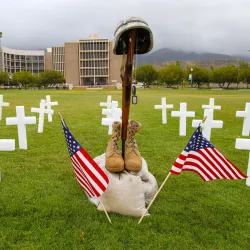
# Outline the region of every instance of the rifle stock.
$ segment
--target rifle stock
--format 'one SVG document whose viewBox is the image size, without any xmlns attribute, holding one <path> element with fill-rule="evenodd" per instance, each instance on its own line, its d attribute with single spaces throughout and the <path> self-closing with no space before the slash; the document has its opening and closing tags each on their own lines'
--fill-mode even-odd
<svg viewBox="0 0 250 250">
<path fill-rule="evenodd" d="M 124 76 L 122 82 L 122 111 L 122 135 L 121 133 L 122 141 L 122 155 L 124 159 L 125 153 L 125 144 L 127 137 L 127 128 L 128 124 L 130 107 L 131 97 L 132 80 L 133 62 L 135 49 L 136 33 L 136 29 L 130 30 L 127 57 Z"/>
</svg>

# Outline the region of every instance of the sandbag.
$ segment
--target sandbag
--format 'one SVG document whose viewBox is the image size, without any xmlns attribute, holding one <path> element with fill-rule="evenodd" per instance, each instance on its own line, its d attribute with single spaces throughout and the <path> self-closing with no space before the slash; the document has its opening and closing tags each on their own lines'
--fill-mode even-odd
<svg viewBox="0 0 250 250">
<path fill-rule="evenodd" d="M 154 176 L 149 172 L 148 173 L 148 180 L 142 182 L 144 190 L 145 200 L 146 205 L 149 205 L 150 201 L 151 202 L 158 190 L 158 185 L 156 180 Z"/>
<path fill-rule="evenodd" d="M 106 191 L 104 193 L 100 198 L 108 213 L 109 212 L 113 212 L 125 215 L 139 217 L 144 213 L 146 209 L 146 205 L 150 202 L 156 192 L 158 188 L 157 183 L 153 175 L 149 173 L 146 161 L 142 158 L 143 167 L 141 171 L 135 174 L 132 174 L 126 171 L 119 174 L 109 172 L 105 167 L 105 154 L 102 154 L 94 159 L 98 165 L 102 168 L 107 175 L 109 179 L 109 184 Z M 90 201 L 97 205 L 98 210 L 103 210 L 102 205 L 94 198 L 90 199 Z"/>
</svg>

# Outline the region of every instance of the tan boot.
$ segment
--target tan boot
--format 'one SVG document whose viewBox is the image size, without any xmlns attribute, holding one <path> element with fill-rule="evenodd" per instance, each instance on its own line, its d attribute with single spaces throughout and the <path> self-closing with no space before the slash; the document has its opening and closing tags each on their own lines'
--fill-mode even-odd
<svg viewBox="0 0 250 250">
<path fill-rule="evenodd" d="M 139 122 L 132 120 L 130 120 L 128 124 L 127 135 L 127 139 L 125 147 L 125 169 L 129 171 L 138 172 L 141 170 L 142 166 L 142 161 L 140 153 L 139 153 L 135 139 L 135 135 L 139 130 L 141 128 L 141 124 Z"/>
<path fill-rule="evenodd" d="M 118 141 L 121 137 L 121 126 L 122 126 L 120 122 L 114 122 L 112 126 L 113 131 L 112 132 L 112 137 L 109 142 L 107 148 L 105 158 L 106 169 L 111 172 L 120 172 L 124 170 L 124 161 L 122 157 L 121 151 L 118 149 L 118 145 L 117 143 Z"/>
</svg>

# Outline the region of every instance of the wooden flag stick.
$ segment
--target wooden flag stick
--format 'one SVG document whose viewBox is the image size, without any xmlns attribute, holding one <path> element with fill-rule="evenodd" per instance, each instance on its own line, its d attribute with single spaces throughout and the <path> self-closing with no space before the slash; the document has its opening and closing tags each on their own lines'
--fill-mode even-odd
<svg viewBox="0 0 250 250">
<path fill-rule="evenodd" d="M 142 216 L 139 221 L 138 224 L 140 224 L 140 223 L 149 209 L 152 204 L 159 193 L 166 182 L 170 176 L 171 174 L 171 172 L 169 172 L 169 173 L 165 179 L 161 186 L 155 195 L 153 199 Z"/>
<path fill-rule="evenodd" d="M 208 116 L 205 116 L 202 121 L 203 124 L 206 120 L 208 118 L 206 117 Z"/>
<path fill-rule="evenodd" d="M 98 196 L 98 200 L 101 204 L 108 219 L 111 224 L 112 224 L 111 220 L 105 208 L 105 207 L 102 202 L 100 198 Z"/>
<path fill-rule="evenodd" d="M 61 121 L 63 118 L 60 112 L 58 112 L 58 114 Z"/>
</svg>

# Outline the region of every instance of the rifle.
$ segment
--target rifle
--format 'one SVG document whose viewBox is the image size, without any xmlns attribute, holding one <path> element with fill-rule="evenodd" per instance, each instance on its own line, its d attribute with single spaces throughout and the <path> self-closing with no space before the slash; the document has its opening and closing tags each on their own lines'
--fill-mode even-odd
<svg viewBox="0 0 250 250">
<path fill-rule="evenodd" d="M 125 144 L 127 137 L 127 130 L 129 115 L 131 98 L 132 78 L 133 64 L 135 49 L 136 33 L 136 29 L 132 29 L 129 33 L 129 42 L 128 46 L 127 57 L 125 67 L 124 76 L 122 80 L 122 135 L 121 133 L 122 141 L 122 154 L 124 160 L 125 154 Z"/>
</svg>

